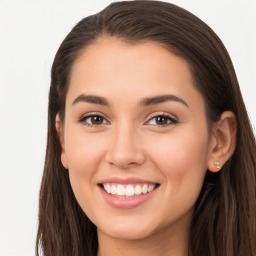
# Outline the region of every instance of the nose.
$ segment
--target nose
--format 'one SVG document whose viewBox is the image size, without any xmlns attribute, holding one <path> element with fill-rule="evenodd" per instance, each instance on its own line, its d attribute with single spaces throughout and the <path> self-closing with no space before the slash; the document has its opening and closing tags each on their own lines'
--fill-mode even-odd
<svg viewBox="0 0 256 256">
<path fill-rule="evenodd" d="M 108 163 L 122 169 L 126 169 L 143 164 L 145 160 L 145 155 L 139 135 L 132 127 L 127 125 L 116 127 L 115 132 L 114 130 L 110 139 L 110 147 L 109 147 L 106 155 L 106 159 Z"/>
</svg>

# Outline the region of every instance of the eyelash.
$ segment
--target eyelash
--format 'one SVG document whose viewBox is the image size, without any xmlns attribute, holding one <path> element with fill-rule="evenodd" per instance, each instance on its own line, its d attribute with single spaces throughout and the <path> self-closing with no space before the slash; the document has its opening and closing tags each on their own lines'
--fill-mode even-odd
<svg viewBox="0 0 256 256">
<path fill-rule="evenodd" d="M 98 127 L 102 125 L 105 125 L 109 122 L 105 120 L 107 119 L 104 117 L 103 116 L 101 113 L 93 112 L 94 113 L 89 113 L 85 115 L 82 116 L 79 120 L 79 122 L 89 127 Z M 86 122 L 87 119 L 92 118 L 94 117 L 98 117 L 106 121 L 105 123 L 101 124 L 90 124 Z"/>
<path fill-rule="evenodd" d="M 170 115 L 165 113 L 160 113 L 162 114 L 151 114 L 147 122 L 146 121 L 146 125 L 157 126 L 163 128 L 168 126 L 177 124 L 178 122 L 178 120 Z M 101 113 L 93 112 L 94 113 L 89 113 L 85 115 L 82 116 L 79 120 L 79 122 L 89 127 L 94 127 L 96 128 L 102 125 L 106 125 L 109 123 L 106 119 Z M 152 120 L 158 118 L 158 117 L 167 118 L 168 124 L 161 125 L 153 124 L 147 124 Z M 106 123 L 98 124 L 91 124 L 86 121 L 88 118 L 98 117 L 102 119 Z"/>
<path fill-rule="evenodd" d="M 171 125 L 174 125 L 178 123 L 178 120 L 169 114 L 166 113 L 156 114 L 155 113 L 153 114 L 149 117 L 149 120 L 145 123 L 150 123 L 148 122 L 159 117 L 164 118 L 166 118 L 169 123 L 167 124 L 162 125 L 152 124 L 148 124 L 148 125 L 161 127 L 162 128 L 167 127 Z"/>
</svg>

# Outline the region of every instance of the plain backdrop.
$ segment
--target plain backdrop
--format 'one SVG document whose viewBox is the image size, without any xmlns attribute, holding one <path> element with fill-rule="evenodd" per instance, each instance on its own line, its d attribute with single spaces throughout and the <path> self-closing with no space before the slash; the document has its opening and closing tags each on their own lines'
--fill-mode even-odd
<svg viewBox="0 0 256 256">
<path fill-rule="evenodd" d="M 43 167 L 46 143 L 48 94 L 50 79 L 50 69 L 56 50 L 66 35 L 77 22 L 84 17 L 99 11 L 113 1 L 105 0 L 68 0 L 0 0 L 0 256 L 30 256 L 35 255 L 34 249 L 37 225 L 38 203 L 38 196 Z M 206 22 L 219 36 L 227 47 L 233 61 L 247 108 L 255 131 L 256 123 L 256 69 L 255 65 L 256 55 L 256 0 L 250 0 L 192 0 L 183 1 L 174 0 L 169 1 L 187 9 Z"/>
</svg>

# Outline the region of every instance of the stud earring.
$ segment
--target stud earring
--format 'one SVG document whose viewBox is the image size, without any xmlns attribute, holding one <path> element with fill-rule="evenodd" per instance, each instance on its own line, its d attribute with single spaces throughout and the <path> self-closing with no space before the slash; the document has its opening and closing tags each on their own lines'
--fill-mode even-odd
<svg viewBox="0 0 256 256">
<path fill-rule="evenodd" d="M 215 161 L 214 164 L 215 164 L 217 169 L 220 169 L 220 162 L 219 161 Z"/>
</svg>

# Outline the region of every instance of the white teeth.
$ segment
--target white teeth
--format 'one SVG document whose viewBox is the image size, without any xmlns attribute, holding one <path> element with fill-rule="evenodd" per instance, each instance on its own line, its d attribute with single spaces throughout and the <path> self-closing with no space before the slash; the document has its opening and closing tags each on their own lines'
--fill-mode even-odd
<svg viewBox="0 0 256 256">
<path fill-rule="evenodd" d="M 125 190 L 123 186 L 122 185 L 118 185 L 117 188 L 117 195 L 122 196 L 126 195 L 125 194 Z"/>
<path fill-rule="evenodd" d="M 142 188 L 142 193 L 145 194 L 149 191 L 147 191 L 148 189 L 148 185 L 146 184 L 144 184 Z"/>
<path fill-rule="evenodd" d="M 104 189 L 108 192 L 106 193 L 111 193 L 111 186 L 108 184 L 104 184 Z"/>
<path fill-rule="evenodd" d="M 135 193 L 136 195 L 140 195 L 141 193 L 141 186 L 140 185 L 136 185 L 135 189 Z"/>
<path fill-rule="evenodd" d="M 148 186 L 148 192 L 151 192 L 155 187 L 156 186 L 152 184 Z"/>
<path fill-rule="evenodd" d="M 126 197 L 127 196 L 133 196 L 134 194 L 134 189 L 132 185 L 128 185 L 125 190 Z"/>
<path fill-rule="evenodd" d="M 117 190 L 115 186 L 113 184 L 111 187 L 111 194 L 114 195 L 116 194 Z"/>
<path fill-rule="evenodd" d="M 105 183 L 107 184 L 103 184 L 104 190 L 108 193 L 114 195 L 131 197 L 135 195 L 139 195 L 148 193 L 152 191 L 157 186 L 154 184 L 149 184 L 151 185 L 145 184 L 138 185 L 140 184 L 134 185 L 131 184 L 127 185 L 117 184 L 113 184 Z"/>
</svg>

